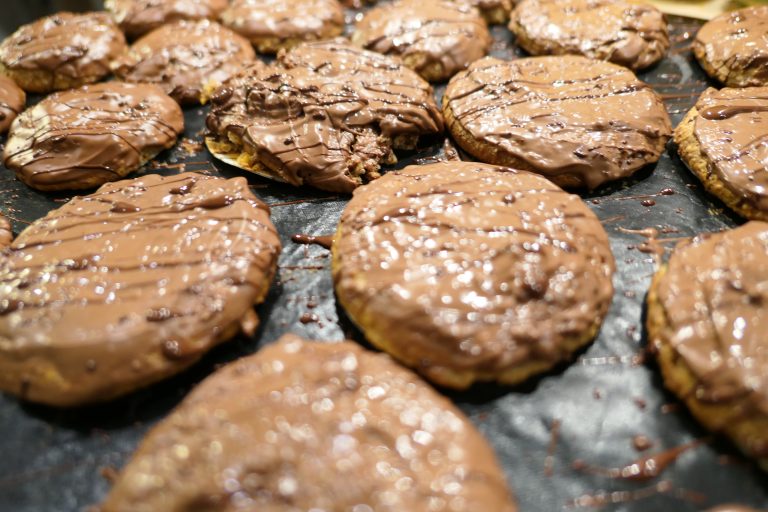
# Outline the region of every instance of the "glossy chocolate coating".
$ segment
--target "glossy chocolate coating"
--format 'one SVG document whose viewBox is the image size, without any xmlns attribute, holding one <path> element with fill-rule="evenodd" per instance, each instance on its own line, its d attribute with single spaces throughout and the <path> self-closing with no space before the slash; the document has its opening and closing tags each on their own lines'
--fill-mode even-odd
<svg viewBox="0 0 768 512">
<path fill-rule="evenodd" d="M 19 113 L 23 111 L 26 103 L 26 96 L 23 90 L 11 79 L 5 76 L 0 75 L 0 133 L 5 133 Z"/>
<path fill-rule="evenodd" d="M 191 20 L 208 19 L 217 19 L 228 5 L 228 0 L 105 0 L 105 7 L 128 37 L 135 38 L 145 34 L 167 23 L 185 19 Z"/>
<path fill-rule="evenodd" d="M 511 512 L 516 510 L 500 469 L 487 442 L 453 404 L 387 356 L 366 351 L 353 342 L 329 343 L 305 341 L 293 335 L 285 335 L 276 343 L 231 364 L 206 379 L 145 438 L 101 507 L 101 512 L 197 511 L 201 510 L 398 512 L 403 511 L 467 512 L 481 510 Z"/>
<path fill-rule="evenodd" d="M 5 252 L 0 253 L 0 388 L 28 400 L 57 405 L 73 405 L 107 400 L 174 374 L 198 360 L 208 349 L 234 335 L 242 323 L 255 327 L 254 303 L 262 301 L 275 270 L 280 244 L 266 206 L 251 193 L 244 178 L 228 180 L 190 173 L 167 177 L 153 175 L 107 184 L 90 196 L 77 197 L 26 228 Z"/>
</svg>

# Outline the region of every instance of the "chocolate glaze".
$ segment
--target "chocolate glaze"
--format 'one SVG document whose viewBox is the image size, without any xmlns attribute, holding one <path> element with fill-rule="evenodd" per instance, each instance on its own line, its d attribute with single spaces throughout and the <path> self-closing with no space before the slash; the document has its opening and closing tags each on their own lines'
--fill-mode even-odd
<svg viewBox="0 0 768 512">
<path fill-rule="evenodd" d="M 211 99 L 212 110 L 207 119 L 207 126 L 214 136 L 225 138 L 231 133 L 241 138 L 247 152 L 254 154 L 282 180 L 295 185 L 305 183 L 321 189 L 348 193 L 361 183 L 360 173 L 377 177 L 380 163 L 392 157 L 392 139 L 439 133 L 443 130 L 442 117 L 435 103 L 430 85 L 394 58 L 359 49 L 343 42 L 335 41 L 302 44 L 290 52 L 281 53 L 275 63 L 231 80 L 215 91 Z"/>
<path fill-rule="evenodd" d="M 768 414 L 768 352 L 765 335 L 768 324 L 768 250 L 768 222 L 750 222 L 741 227 L 717 234 L 698 236 L 691 241 L 681 243 L 670 258 L 667 271 L 656 286 L 658 299 L 665 313 L 666 325 L 657 341 L 670 346 L 696 379 L 692 392 L 699 401 L 716 404 L 729 404 L 734 413 L 745 419 L 752 417 L 763 418 Z M 754 456 L 768 457 L 768 446 L 754 445 L 745 448 Z M 724 415 L 723 422 L 727 423 L 730 419 Z"/>
<path fill-rule="evenodd" d="M 333 250 L 334 257 L 333 274 L 338 298 L 356 322 L 363 324 L 367 335 L 377 333 L 399 351 L 398 355 L 438 382 L 450 385 L 439 378 L 445 369 L 476 372 L 486 380 L 526 364 L 545 363 L 550 367 L 570 356 L 563 343 L 583 336 L 601 322 L 612 300 L 614 261 L 601 223 L 578 196 L 568 194 L 536 174 L 476 163 L 453 161 L 396 170 L 357 191 L 342 215 Z"/>
<path fill-rule="evenodd" d="M 314 236 L 302 234 L 296 234 L 291 237 L 292 242 L 297 244 L 308 245 L 317 245 L 326 249 L 330 249 L 332 245 L 333 240 L 333 236 Z"/>
<path fill-rule="evenodd" d="M 485 22 L 476 9 L 470 6 L 448 0 L 400 0 L 393 3 L 381 5 L 367 12 L 365 16 L 356 26 L 352 41 L 367 49 L 385 54 L 401 56 L 422 76 L 436 65 L 441 66 L 446 78 L 465 68 L 472 62 L 484 56 L 490 49 L 492 39 Z"/>
<path fill-rule="evenodd" d="M 207 20 L 181 21 L 164 25 L 143 37 L 131 46 L 130 52 L 116 62 L 113 67 L 114 73 L 121 79 L 128 82 L 158 84 L 172 97 L 182 104 L 200 103 L 204 86 L 208 84 L 220 84 L 234 75 L 255 60 L 255 53 L 249 41 L 217 23 Z"/>
<path fill-rule="evenodd" d="M 109 82 L 53 94 L 21 114 L 12 127 L 4 153 L 4 163 L 23 181 L 33 187 L 43 189 L 82 188 L 82 183 L 92 186 L 118 179 L 142 165 L 148 156 L 173 145 L 177 136 L 183 129 L 183 115 L 178 105 L 156 85 Z"/>
<path fill-rule="evenodd" d="M 0 133 L 5 133 L 9 128 L 16 117 L 24 109 L 26 102 L 26 96 L 23 90 L 11 79 L 3 75 L 0 75 Z"/>
<path fill-rule="evenodd" d="M 750 86 L 768 86 L 768 40 L 765 36 L 768 32 L 768 5 L 749 7 L 739 10 L 722 14 L 702 26 L 692 44 L 693 49 L 699 59 L 706 60 L 719 70 L 728 70 L 723 81 L 728 85 L 741 87 Z M 745 75 L 739 77 L 733 75 Z"/>
<path fill-rule="evenodd" d="M 275 271 L 280 244 L 266 206 L 252 195 L 244 178 L 228 180 L 190 173 L 167 177 L 155 175 L 107 184 L 90 196 L 77 197 L 24 230 L 5 252 L 0 253 L 0 388 L 25 399 L 57 405 L 72 405 L 106 400 L 161 379 L 190 365 L 210 348 L 233 335 L 241 321 L 253 320 L 252 304 L 261 301 Z M 173 194 L 171 190 L 184 184 L 191 185 L 187 194 Z M 114 207 L 129 204 L 132 208 Z"/>
<path fill-rule="evenodd" d="M 136 38 L 167 23 L 185 19 L 193 20 L 204 19 L 217 19 L 228 4 L 228 0 L 105 0 L 105 7 L 128 37 Z"/>
<path fill-rule="evenodd" d="M 606 182 L 628 176 L 644 166 L 658 160 L 671 133 L 670 121 L 660 96 L 627 69 L 608 63 L 590 60 L 579 56 L 528 57 L 510 62 L 488 57 L 476 62 L 451 80 L 445 93 L 444 106 L 451 109 L 455 118 L 477 141 L 498 148 L 500 153 L 495 160 L 513 160 L 516 165 L 527 168 L 569 186 L 584 186 L 593 189 Z M 459 136 L 457 140 L 467 152 L 478 153 Z"/>
<path fill-rule="evenodd" d="M 525 34 L 525 38 L 538 47 L 538 54 L 577 54 L 600 60 L 607 60 L 636 70 L 646 68 L 662 59 L 670 45 L 667 23 L 664 14 L 652 5 L 622 0 L 523 0 L 513 9 L 509 28 L 518 35 Z M 518 40 L 525 47 L 528 41 Z"/>
<path fill-rule="evenodd" d="M 0 212 L 0 250 L 1 250 L 10 245 L 13 239 L 13 234 L 11 225 L 9 220 Z"/>
<path fill-rule="evenodd" d="M 758 88 L 726 88 L 719 90 L 709 89 L 704 92 L 696 104 L 699 114 L 694 123 L 694 135 L 700 145 L 700 150 L 707 159 L 709 168 L 729 190 L 756 208 L 764 212 L 768 212 L 768 86 Z"/>
<path fill-rule="evenodd" d="M 44 71 L 76 79 L 87 77 L 97 79 L 109 74 L 111 62 L 125 52 L 127 48 L 124 36 L 106 13 L 78 13 L 60 12 L 21 27 L 0 44 L 0 63 L 11 70 Z"/>
<path fill-rule="evenodd" d="M 418 378 L 382 354 L 369 353 L 352 342 L 326 343 L 305 341 L 291 334 L 277 342 L 216 372 L 195 388 L 180 406 L 147 435 L 100 508 L 102 512 L 147 512 L 151 511 L 244 510 L 408 511 L 465 512 L 480 510 L 512 512 L 516 509 L 491 448 L 460 410 Z"/>
</svg>

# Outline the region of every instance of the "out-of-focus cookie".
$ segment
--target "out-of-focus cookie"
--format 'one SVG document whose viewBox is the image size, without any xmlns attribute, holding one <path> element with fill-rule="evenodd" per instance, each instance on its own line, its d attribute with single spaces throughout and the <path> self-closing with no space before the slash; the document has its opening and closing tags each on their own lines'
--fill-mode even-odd
<svg viewBox="0 0 768 512">
<path fill-rule="evenodd" d="M 0 212 L 0 250 L 4 249 L 10 245 L 13 239 L 13 235 L 12 228 L 10 222 L 7 217 Z"/>
<path fill-rule="evenodd" d="M 738 214 L 749 219 L 768 220 L 768 134 L 768 87 L 707 89 L 675 130 L 675 138 L 680 156 L 687 166 L 702 182 L 706 190 L 717 197 Z"/>
<path fill-rule="evenodd" d="M 135 83 L 153 83 L 159 85 L 172 97 L 181 104 L 198 104 L 206 100 L 203 92 L 219 85 L 242 70 L 256 59 L 255 53 L 249 41 L 217 23 L 206 20 L 189 21 L 183 20 L 164 25 L 136 41 L 124 57 L 114 63 L 113 72 L 122 80 Z"/>
<path fill-rule="evenodd" d="M 9 76 L 23 89 L 30 92 L 41 93 L 72 88 L 98 81 L 109 74 L 111 63 L 128 50 L 123 34 L 107 14 L 98 12 L 86 13 L 61 12 L 41 19 L 21 27 L 0 44 L 0 73 Z"/>
<path fill-rule="evenodd" d="M 77 197 L 30 225 L 0 257 L 0 389 L 24 399 L 63 407 L 105 401 L 160 380 L 187 368 L 214 346 L 226 340 L 242 329 L 252 333 L 259 321 L 251 307 L 264 299 L 275 271 L 280 244 L 266 206 L 253 195 L 243 177 L 229 180 L 192 173 L 166 177 L 154 175 L 104 185 L 93 195 Z"/>
<path fill-rule="evenodd" d="M 507 22 L 514 4 L 513 0 L 451 0 L 456 3 L 460 3 L 478 8 L 480 12 L 486 20 L 488 24 L 503 24 Z"/>
<path fill-rule="evenodd" d="M 173 146 L 184 127 L 183 113 L 176 102 L 155 85 L 108 82 L 57 93 L 51 95 L 19 115 L 12 125 L 4 151 L 4 163 L 24 183 L 39 190 L 69 190 L 93 188 L 106 182 L 117 180 L 138 169 L 162 150 Z"/>
<path fill-rule="evenodd" d="M 228 0 L 105 0 L 105 8 L 129 38 L 133 39 L 141 36 L 165 24 L 183 19 L 190 20 L 209 19 L 216 20 L 228 5 Z"/>
<path fill-rule="evenodd" d="M 24 92 L 13 80 L 6 76 L 0 74 L 0 134 L 5 133 L 19 113 L 23 111 L 26 103 L 26 96 Z"/>
<path fill-rule="evenodd" d="M 475 8 L 448 0 L 398 0 L 393 3 L 383 4 L 370 10 L 357 24 L 351 39 L 353 43 L 372 51 L 401 57 L 406 65 L 415 70 L 428 81 L 444 81 L 476 60 L 486 55 L 490 48 L 492 39 L 486 23 Z"/>
<path fill-rule="evenodd" d="M 119 476 L 101 508 L 101 512 L 199 511 L 202 503 L 208 510 L 319 511 L 409 511 L 464 512 L 480 511 L 513 512 L 517 510 L 490 446 L 461 411 L 412 373 L 382 354 L 367 352 L 352 342 L 330 343 L 306 341 L 288 334 L 278 342 L 219 370 L 196 387 L 175 411 L 150 432 Z"/>
<path fill-rule="evenodd" d="M 650 343 L 655 350 L 666 386 L 684 401 L 695 417 L 708 428 L 730 437 L 744 453 L 757 460 L 768 471 L 768 342 L 765 335 L 768 323 L 768 223 L 754 221 L 738 228 L 720 233 L 703 235 L 678 245 L 667 264 L 657 272 L 648 295 L 647 325 Z"/>
<path fill-rule="evenodd" d="M 281 49 L 289 49 L 304 41 L 331 39 L 341 34 L 344 27 L 344 10 L 338 0 L 234 0 L 220 17 L 223 24 L 251 41 L 259 53 L 276 53 Z"/>
<path fill-rule="evenodd" d="M 304 184 L 325 190 L 348 193 L 365 181 L 377 178 L 382 164 L 397 162 L 393 149 L 414 149 L 420 136 L 439 134 L 443 129 L 442 116 L 434 100 L 431 86 L 398 59 L 357 48 L 343 41 L 303 43 L 292 51 L 281 53 L 275 62 L 267 66 L 257 66 L 226 82 L 212 94 L 207 124 L 210 134 L 205 143 L 215 157 L 245 170 L 298 186 Z"/>
<path fill-rule="evenodd" d="M 701 27 L 692 44 L 692 50 L 698 61 L 707 74 L 730 87 L 768 86 L 768 5 L 758 5 L 739 10 L 725 13 L 709 21 Z"/>
<path fill-rule="evenodd" d="M 565 361 L 595 337 L 612 301 L 614 262 L 606 234 L 597 218 L 577 195 L 572 196 L 537 174 L 471 162 L 453 161 L 396 170 L 357 190 L 343 214 L 332 245 L 332 271 L 338 300 L 369 341 L 442 386 L 462 389 L 477 381 L 494 381 L 513 385 Z"/>
<path fill-rule="evenodd" d="M 670 45 L 666 18 L 662 12 L 652 5 L 633 0 L 522 0 L 512 12 L 509 28 L 516 36 L 516 43 L 532 55 L 563 55 L 568 54 L 581 55 L 594 59 L 609 61 L 636 70 L 647 68 L 663 58 Z"/>
<path fill-rule="evenodd" d="M 595 188 L 609 181 L 627 177 L 648 164 L 658 161 L 671 134 L 671 124 L 661 97 L 627 69 L 610 63 L 592 60 L 579 56 L 550 56 L 504 61 L 489 57 L 479 60 L 450 81 L 443 98 L 443 112 L 452 136 L 463 149 L 482 161 L 541 173 L 559 186 Z"/>
</svg>

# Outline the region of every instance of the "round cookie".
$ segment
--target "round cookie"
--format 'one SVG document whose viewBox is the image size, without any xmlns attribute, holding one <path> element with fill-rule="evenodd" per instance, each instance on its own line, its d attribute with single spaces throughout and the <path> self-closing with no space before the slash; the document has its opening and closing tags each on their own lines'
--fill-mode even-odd
<svg viewBox="0 0 768 512">
<path fill-rule="evenodd" d="M 448 0 L 399 0 L 393 3 L 384 4 L 371 10 L 357 23 L 351 39 L 354 44 L 383 54 L 400 56 L 405 64 L 416 71 L 428 81 L 444 81 L 476 60 L 485 56 L 491 47 L 492 39 L 485 22 L 475 8 Z"/>
<path fill-rule="evenodd" d="M 184 126 L 183 114 L 178 104 L 156 85 L 109 82 L 53 94 L 22 113 L 12 125 L 4 151 L 4 163 L 21 181 L 34 188 L 44 191 L 86 189 L 119 179 L 136 170 L 164 149 L 172 147 Z"/>
<path fill-rule="evenodd" d="M 393 171 L 357 191 L 343 213 L 332 247 L 332 272 L 338 300 L 369 341 L 441 386 L 462 389 L 477 381 L 494 381 L 513 385 L 565 361 L 595 337 L 612 301 L 614 262 L 606 234 L 599 221 L 578 196 L 569 194 L 536 174 L 472 162 L 451 161 Z"/>
<path fill-rule="evenodd" d="M 103 512 L 130 512 L 211 510 L 316 511 L 410 511 L 463 512 L 480 511 L 513 512 L 517 510 L 490 445 L 456 406 L 385 355 L 368 352 L 351 342 L 327 343 L 306 341 L 287 334 L 276 343 L 224 367 L 199 384 L 176 409 L 146 436 L 99 509 Z"/>
<path fill-rule="evenodd" d="M 228 0 L 104 0 L 105 8 L 112 16 L 116 22 L 129 38 L 133 39 L 141 36 L 165 24 L 180 20 L 217 19 L 228 5 Z"/>
<path fill-rule="evenodd" d="M 342 33 L 344 26 L 344 11 L 342 5 L 336 0 L 233 0 L 229 7 L 222 13 L 221 20 L 223 24 L 251 41 L 259 53 L 275 53 L 279 50 L 292 48 L 301 42 L 334 38 Z"/>
<path fill-rule="evenodd" d="M 552 56 L 519 59 L 510 62 L 488 57 L 477 61 L 450 81 L 443 98 L 443 114 L 454 140 L 466 151 L 482 161 L 541 173 L 559 186 L 595 188 L 607 182 L 629 176 L 646 165 L 658 161 L 671 134 L 671 123 L 660 96 L 627 69 L 610 63 L 592 60 L 579 56 Z"/>
<path fill-rule="evenodd" d="M 692 44 L 692 50 L 698 61 L 707 74 L 729 87 L 768 86 L 768 12 L 768 5 L 748 7 L 740 10 L 724 13 L 706 23 L 698 32 Z"/>
<path fill-rule="evenodd" d="M 648 295 L 647 325 L 650 344 L 655 350 L 666 386 L 684 401 L 695 417 L 709 429 L 727 435 L 747 455 L 756 459 L 764 469 L 768 469 L 768 342 L 764 334 L 768 328 L 768 247 L 768 223 L 754 221 L 735 229 L 716 234 L 702 235 L 679 245 L 671 256 L 668 263 L 657 272 Z"/>
<path fill-rule="evenodd" d="M 298 186 L 304 184 L 328 191 L 348 193 L 364 182 L 378 177 L 381 164 L 397 161 L 392 149 L 413 149 L 421 135 L 440 134 L 444 127 L 430 85 L 397 59 L 360 49 L 341 41 L 303 43 L 290 52 L 281 53 L 273 64 L 242 73 L 213 92 L 207 123 L 210 135 L 205 142 L 214 156 L 243 169 Z"/>
<path fill-rule="evenodd" d="M 478 8 L 481 14 L 486 20 L 488 24 L 503 24 L 507 22 L 514 3 L 512 0 L 451 0 L 456 3 L 460 3 Z"/>
<path fill-rule="evenodd" d="M 110 74 L 110 64 L 128 49 L 122 33 L 107 14 L 98 12 L 78 13 L 60 12 L 23 26 L 0 43 L 0 73 L 9 76 L 23 89 L 30 92 L 41 93 L 72 88 L 98 81 Z"/>
<path fill-rule="evenodd" d="M 768 220 L 768 87 L 755 88 L 741 88 L 707 89 L 675 130 L 675 138 L 680 156 L 687 166 L 702 182 L 706 190 L 717 197 L 738 214 L 749 219 Z"/>
<path fill-rule="evenodd" d="M 24 109 L 26 102 L 26 96 L 23 90 L 11 79 L 4 75 L 0 75 L 0 134 L 5 133 L 9 128 L 16 117 Z"/>
<path fill-rule="evenodd" d="M 70 406 L 105 401 L 173 375 L 194 363 L 208 350 L 242 330 L 252 333 L 259 321 L 251 307 L 264 299 L 275 271 L 280 243 L 266 207 L 250 192 L 245 178 L 225 179 L 188 173 L 169 177 L 151 175 L 104 185 L 93 195 L 77 197 L 32 224 L 19 235 L 8 250 L 0 255 L 0 389 L 26 400 L 60 406 Z"/>
<path fill-rule="evenodd" d="M 647 68 L 661 60 L 670 46 L 667 21 L 663 13 L 654 6 L 634 0 L 522 0 L 512 12 L 509 27 L 516 36 L 516 43 L 532 55 L 563 55 L 567 54 L 582 55 L 592 59 L 605 60 L 636 70 Z"/>
<path fill-rule="evenodd" d="M 170 96 L 183 105 L 200 103 L 205 100 L 204 91 L 220 84 L 239 72 L 255 60 L 255 53 L 249 41 L 217 23 L 206 20 L 189 21 L 182 20 L 164 25 L 136 41 L 125 56 L 114 63 L 113 70 L 116 76 L 125 81 L 136 83 L 154 83 L 162 87 Z"/>
<path fill-rule="evenodd" d="M 12 227 L 7 217 L 0 213 L 0 250 L 4 249 L 10 245 L 13 239 Z"/>
</svg>

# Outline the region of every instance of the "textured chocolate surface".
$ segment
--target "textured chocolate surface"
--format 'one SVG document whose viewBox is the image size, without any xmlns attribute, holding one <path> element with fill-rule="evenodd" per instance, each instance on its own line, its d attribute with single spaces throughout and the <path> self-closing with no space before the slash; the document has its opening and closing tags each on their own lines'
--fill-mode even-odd
<svg viewBox="0 0 768 512">
<path fill-rule="evenodd" d="M 192 364 L 214 345 L 236 334 L 242 322 L 247 331 L 254 329 L 257 321 L 251 307 L 263 299 L 275 270 L 280 244 L 266 208 L 249 190 L 243 177 L 229 180 L 189 173 L 166 178 L 155 175 L 107 184 L 91 195 L 75 198 L 24 230 L 6 252 L 0 253 L 0 389 L 32 401 L 61 405 L 71 405 L 107 400 L 169 376 Z"/>
<path fill-rule="evenodd" d="M 137 169 L 148 159 L 164 148 L 172 146 L 183 129 L 183 117 L 180 107 L 156 85 L 109 82 L 53 94 L 22 113 L 14 124 L 4 149 L 4 164 L 15 172 L 18 178 L 30 186 L 41 189 L 66 189 L 92 187 L 108 181 L 113 181 Z"/>
<path fill-rule="evenodd" d="M 135 38 L 154 30 L 164 24 L 184 19 L 194 20 L 203 19 L 216 19 L 228 5 L 228 0 L 104 0 L 105 7 L 128 37 Z"/>
<path fill-rule="evenodd" d="M 255 60 L 255 53 L 249 41 L 217 23 L 206 20 L 191 21 L 183 20 L 165 25 L 141 38 L 132 45 L 129 53 L 115 63 L 114 72 L 123 81 L 138 83 L 154 83 L 161 86 L 170 96 L 183 104 L 199 103 L 204 86 L 210 84 L 220 84 L 240 71 Z"/>
<path fill-rule="evenodd" d="M 11 124 L 18 114 L 25 109 L 26 96 L 23 90 L 11 79 L 5 76 L 0 75 L 0 133 L 5 133 L 9 128 Z"/>
</svg>

